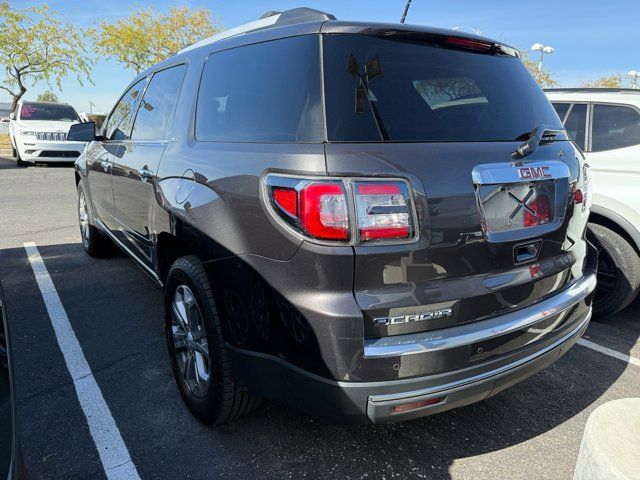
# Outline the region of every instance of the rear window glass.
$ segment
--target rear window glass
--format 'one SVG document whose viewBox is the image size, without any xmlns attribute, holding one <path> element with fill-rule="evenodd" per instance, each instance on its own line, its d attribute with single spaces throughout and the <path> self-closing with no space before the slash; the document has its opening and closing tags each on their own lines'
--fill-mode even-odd
<svg viewBox="0 0 640 480">
<path fill-rule="evenodd" d="M 20 119 L 23 120 L 59 121 L 79 121 L 78 115 L 74 108 L 68 105 L 58 104 L 46 104 L 30 103 L 24 102 L 20 111 Z"/>
<path fill-rule="evenodd" d="M 593 110 L 592 145 L 592 151 L 601 151 L 628 147 L 640 144 L 640 114 L 634 108 L 625 106 L 607 105 L 595 104 Z"/>
<path fill-rule="evenodd" d="M 323 142 L 323 124 L 319 59 L 319 39 L 316 34 L 272 41 L 232 49 L 212 54 L 206 61 L 199 91 L 196 121 L 196 138 L 200 141 L 241 142 Z"/>
<path fill-rule="evenodd" d="M 514 57 L 490 55 L 437 47 L 407 40 L 361 35 L 334 34 L 323 36 L 328 140 L 333 141 L 511 141 L 522 138 L 540 124 L 547 124 L 561 129 L 560 120 L 547 98 L 519 59 Z"/>
</svg>

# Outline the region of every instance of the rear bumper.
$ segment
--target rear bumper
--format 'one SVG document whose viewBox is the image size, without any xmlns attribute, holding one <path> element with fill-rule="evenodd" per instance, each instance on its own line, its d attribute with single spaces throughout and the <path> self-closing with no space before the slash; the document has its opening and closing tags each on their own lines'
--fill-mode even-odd
<svg viewBox="0 0 640 480">
<path fill-rule="evenodd" d="M 358 382 L 337 381 L 307 372 L 277 357 L 236 348 L 229 346 L 237 379 L 254 394 L 282 400 L 310 413 L 341 422 L 358 423 L 370 421 L 376 423 L 406 420 L 437 413 L 485 399 L 543 369 L 555 361 L 573 345 L 586 329 L 591 316 L 590 300 L 596 284 L 595 270 L 589 269 L 589 273 L 582 277 L 571 287 L 546 300 L 513 313 L 470 324 L 424 333 L 424 336 L 408 335 L 392 337 L 393 343 L 378 341 L 365 343 L 364 360 L 392 362 L 400 373 L 431 365 L 431 373 L 393 380 Z M 491 346 L 491 356 L 476 355 L 473 361 L 461 368 L 442 369 L 449 359 L 463 351 L 476 352 L 480 345 Z M 395 406 L 435 399 L 433 404 L 401 412 L 395 412 Z"/>
</svg>

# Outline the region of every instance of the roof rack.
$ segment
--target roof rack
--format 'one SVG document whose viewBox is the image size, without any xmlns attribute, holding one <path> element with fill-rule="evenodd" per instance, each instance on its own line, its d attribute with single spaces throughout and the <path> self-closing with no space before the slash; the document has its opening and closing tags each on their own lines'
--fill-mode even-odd
<svg viewBox="0 0 640 480">
<path fill-rule="evenodd" d="M 331 14 L 310 8 L 302 7 L 281 12 L 275 11 L 269 11 L 262 15 L 258 20 L 229 29 L 204 39 L 184 48 L 178 52 L 179 54 L 206 45 L 228 38 L 258 30 L 285 25 L 316 21 L 336 20 L 335 16 Z"/>
<path fill-rule="evenodd" d="M 578 88 L 545 88 L 544 91 L 547 92 L 551 92 L 576 93 L 580 92 L 603 93 L 633 93 L 640 94 L 640 89 L 624 88 L 609 88 L 587 87 L 582 87 Z"/>
</svg>

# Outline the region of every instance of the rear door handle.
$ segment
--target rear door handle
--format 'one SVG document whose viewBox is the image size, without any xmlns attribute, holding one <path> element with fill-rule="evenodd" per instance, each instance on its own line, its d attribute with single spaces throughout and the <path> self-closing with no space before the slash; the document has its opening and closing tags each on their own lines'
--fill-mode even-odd
<svg viewBox="0 0 640 480">
<path fill-rule="evenodd" d="M 140 176 L 143 180 L 144 181 L 153 178 L 153 173 L 146 164 L 145 166 L 138 170 L 139 177 Z"/>
</svg>

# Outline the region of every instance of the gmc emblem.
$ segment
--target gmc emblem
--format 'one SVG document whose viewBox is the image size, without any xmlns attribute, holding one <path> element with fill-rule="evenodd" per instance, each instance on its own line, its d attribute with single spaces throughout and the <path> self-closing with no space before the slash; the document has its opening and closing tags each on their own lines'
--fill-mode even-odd
<svg viewBox="0 0 640 480">
<path fill-rule="evenodd" d="M 549 168 L 548 166 L 542 166 L 538 167 L 524 167 L 518 169 L 518 174 L 521 179 L 526 180 L 537 179 L 552 178 L 553 176 L 548 172 Z"/>
</svg>

